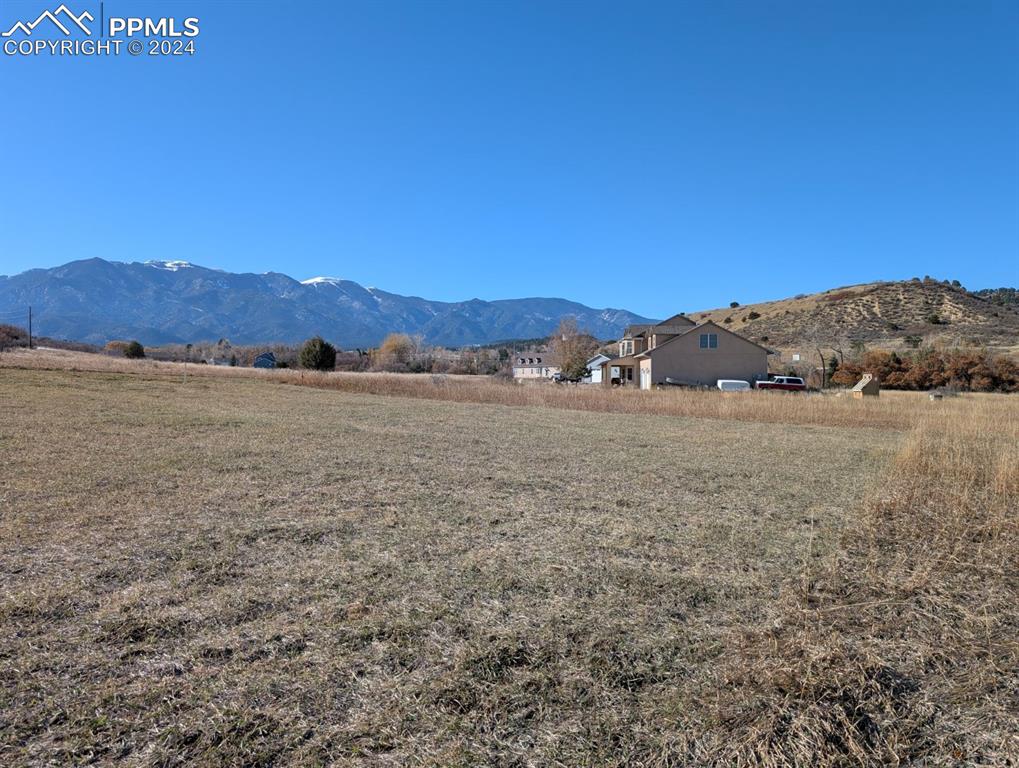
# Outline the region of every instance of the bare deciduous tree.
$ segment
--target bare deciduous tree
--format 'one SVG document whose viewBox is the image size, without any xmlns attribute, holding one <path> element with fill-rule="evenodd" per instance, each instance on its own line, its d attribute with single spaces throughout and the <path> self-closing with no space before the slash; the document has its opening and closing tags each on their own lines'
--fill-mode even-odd
<svg viewBox="0 0 1019 768">
<path fill-rule="evenodd" d="M 376 366 L 382 370 L 397 371 L 406 370 L 416 349 L 415 341 L 407 334 L 397 333 L 391 333 L 383 341 L 379 348 L 377 357 Z"/>
<path fill-rule="evenodd" d="M 569 316 L 562 318 L 558 327 L 549 340 L 549 348 L 552 354 L 556 359 L 564 376 L 571 379 L 583 377 L 587 372 L 586 363 L 599 347 L 598 341 L 589 333 L 580 330 L 574 317 Z"/>
<path fill-rule="evenodd" d="M 804 336 L 804 340 L 816 353 L 820 362 L 820 386 L 823 390 L 827 385 L 828 357 L 825 352 L 831 351 L 831 355 L 835 355 L 834 339 L 835 333 L 827 323 L 818 320 Z"/>
</svg>

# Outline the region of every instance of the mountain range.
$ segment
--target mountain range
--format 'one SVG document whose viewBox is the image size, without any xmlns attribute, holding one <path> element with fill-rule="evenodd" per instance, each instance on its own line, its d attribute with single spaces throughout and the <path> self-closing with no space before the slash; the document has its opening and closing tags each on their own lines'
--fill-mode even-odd
<svg viewBox="0 0 1019 768">
<path fill-rule="evenodd" d="M 115 262 L 92 257 L 49 269 L 33 269 L 14 276 L 0 276 L 0 318 L 8 318 L 32 305 L 37 335 L 100 344 L 113 339 L 137 339 L 146 345 L 193 342 L 227 337 L 234 343 L 297 342 L 317 334 L 345 348 L 376 345 L 391 331 L 423 336 L 427 343 L 456 346 L 549 336 L 564 316 L 574 316 L 579 326 L 601 339 L 617 338 L 625 326 L 650 320 L 623 309 L 595 309 L 560 298 L 529 298 L 488 301 L 439 302 L 364 287 L 353 281 L 321 276 L 302 281 L 277 272 L 258 274 L 225 272 L 181 261 Z"/>
</svg>

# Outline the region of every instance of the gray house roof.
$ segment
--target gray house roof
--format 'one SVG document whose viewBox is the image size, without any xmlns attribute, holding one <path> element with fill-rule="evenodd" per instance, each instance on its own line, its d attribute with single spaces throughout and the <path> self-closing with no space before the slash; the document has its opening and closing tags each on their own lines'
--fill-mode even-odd
<svg viewBox="0 0 1019 768">
<path fill-rule="evenodd" d="M 557 366 L 560 364 L 554 354 L 548 352 L 532 351 L 520 352 L 512 354 L 512 367 L 545 366 Z"/>
<path fill-rule="evenodd" d="M 685 315 L 680 313 L 658 323 L 634 325 L 627 326 L 624 331 L 623 340 L 630 339 L 651 334 L 681 333 L 696 324 Z"/>
<path fill-rule="evenodd" d="M 762 346 L 741 335 L 722 327 L 710 320 L 697 325 L 693 325 L 684 329 L 671 338 L 663 342 L 652 349 L 643 351 L 634 357 L 647 357 L 653 355 L 656 351 L 678 339 L 686 335 L 709 327 L 716 331 L 720 331 L 724 333 L 738 338 L 746 342 L 763 350 L 769 354 L 774 354 L 773 351 Z"/>
</svg>

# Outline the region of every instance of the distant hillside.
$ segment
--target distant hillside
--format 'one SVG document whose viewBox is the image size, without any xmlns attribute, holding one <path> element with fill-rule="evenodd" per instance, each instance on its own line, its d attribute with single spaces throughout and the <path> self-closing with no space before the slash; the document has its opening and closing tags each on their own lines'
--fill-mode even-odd
<svg viewBox="0 0 1019 768">
<path fill-rule="evenodd" d="M 316 277 L 301 282 L 281 273 L 238 274 L 205 268 L 182 261 L 134 263 L 111 262 L 96 258 L 72 262 L 53 269 L 36 269 L 11 277 L 0 276 L 0 316 L 5 317 L 33 305 L 37 334 L 101 344 L 111 339 L 136 338 L 144 344 L 183 343 L 226 337 L 235 343 L 297 342 L 317 333 L 344 347 L 373 346 L 391 332 L 421 334 L 428 343 L 451 346 L 482 344 L 509 339 L 548 337 L 564 315 L 575 316 L 579 326 L 602 338 L 617 338 L 625 326 L 649 320 L 622 309 L 596 309 L 559 298 L 529 298 L 486 301 L 441 302 L 399 295 L 338 278 Z"/>
<path fill-rule="evenodd" d="M 988 292 L 974 292 L 942 282 L 915 281 L 879 282 L 831 289 L 822 293 L 802 294 L 793 298 L 689 313 L 689 317 L 697 322 L 710 319 L 754 340 L 775 347 L 798 346 L 817 333 L 827 337 L 904 346 L 918 337 L 926 342 L 938 341 L 949 344 L 1012 347 L 1019 345 L 1019 307 L 982 295 Z M 999 296 L 1015 289 L 998 289 L 989 293 Z"/>
<path fill-rule="evenodd" d="M 985 289 L 974 291 L 973 294 L 989 301 L 994 304 L 1005 305 L 1019 306 L 1019 289 L 1002 287 L 1004 288 Z"/>
</svg>

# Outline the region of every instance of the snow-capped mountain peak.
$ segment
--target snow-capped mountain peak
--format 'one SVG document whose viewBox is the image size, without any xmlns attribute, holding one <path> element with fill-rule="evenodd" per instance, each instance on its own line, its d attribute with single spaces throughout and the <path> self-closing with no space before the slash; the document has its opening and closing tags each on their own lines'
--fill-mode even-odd
<svg viewBox="0 0 1019 768">
<path fill-rule="evenodd" d="M 187 261 L 177 260 L 165 261 L 153 260 L 145 261 L 145 265 L 155 268 L 174 272 L 179 270 L 193 267 L 193 265 Z"/>
</svg>

